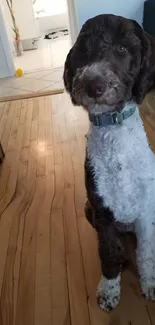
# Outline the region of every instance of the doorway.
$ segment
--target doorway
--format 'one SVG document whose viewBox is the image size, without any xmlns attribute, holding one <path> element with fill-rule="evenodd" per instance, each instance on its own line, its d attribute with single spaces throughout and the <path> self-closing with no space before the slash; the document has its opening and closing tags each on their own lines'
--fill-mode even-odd
<svg viewBox="0 0 155 325">
<path fill-rule="evenodd" d="M 1 0 L 1 5 L 5 24 L 3 23 L 4 26 L 7 31 L 4 41 L 8 40 L 8 47 L 10 51 L 11 60 L 15 67 L 14 72 L 16 68 L 23 72 L 22 78 L 12 77 L 12 73 L 7 78 L 1 77 L 0 82 L 1 86 L 0 93 L 0 100 L 6 100 L 31 97 L 43 94 L 64 91 L 63 78 L 62 79 L 64 63 L 68 52 L 78 33 L 78 26 L 76 18 L 76 14 L 74 5 L 74 0 L 21 0 L 23 1 L 14 0 Z M 17 56 L 17 46 L 15 46 L 14 29 L 12 26 L 12 21 L 7 3 L 9 1 L 13 4 L 13 12 L 19 31 L 18 53 Z"/>
<path fill-rule="evenodd" d="M 13 13 L 19 30 L 19 34 L 21 45 L 20 55 L 16 52 L 14 38 L 14 33 L 11 16 L 7 4 L 8 0 L 1 0 L 3 8 L 3 15 L 7 30 L 14 60 L 15 68 L 20 68 L 24 70 L 25 73 L 39 70 L 52 69 L 58 68 L 63 66 L 67 54 L 71 46 L 70 25 L 67 0 L 52 0 L 23 0 L 20 2 L 16 0 L 12 0 Z M 75 8 L 69 8 L 69 10 L 73 10 Z"/>
<path fill-rule="evenodd" d="M 23 55 L 15 57 L 15 64 L 16 68 L 21 67 L 27 72 L 42 69 L 48 69 L 62 67 L 64 64 L 65 59 L 71 45 L 70 43 L 69 26 L 68 11 L 67 4 L 66 0 L 59 0 L 55 1 L 47 0 L 23 0 L 26 1 L 31 1 L 32 9 L 33 9 L 32 13 L 31 22 L 32 20 L 31 32 L 28 34 L 26 29 L 26 34 L 22 29 L 22 41 Z"/>
</svg>

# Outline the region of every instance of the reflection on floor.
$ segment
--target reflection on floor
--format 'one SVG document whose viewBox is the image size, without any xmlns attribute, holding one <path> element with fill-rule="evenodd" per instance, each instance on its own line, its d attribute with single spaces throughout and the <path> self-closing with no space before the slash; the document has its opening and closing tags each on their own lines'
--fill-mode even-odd
<svg viewBox="0 0 155 325">
<path fill-rule="evenodd" d="M 21 77 L 17 78 L 18 77 L 6 78 L 0 79 L 0 97 L 9 96 L 7 97 L 17 96 L 19 95 L 23 96 L 29 93 L 31 94 L 36 93 L 38 93 L 42 91 L 48 91 L 63 88 L 63 82 L 62 78 L 63 72 L 63 67 L 55 69 L 48 69 L 26 73 Z"/>
<path fill-rule="evenodd" d="M 28 51 L 24 51 L 22 56 L 20 57 L 15 57 L 15 64 L 16 68 L 22 68 L 25 72 L 29 72 L 34 70 L 50 68 L 56 68 L 62 66 L 63 66 L 65 59 L 70 48 L 70 36 L 66 35 L 55 40 L 45 39 L 43 37 L 39 40 L 38 49 Z"/>
</svg>

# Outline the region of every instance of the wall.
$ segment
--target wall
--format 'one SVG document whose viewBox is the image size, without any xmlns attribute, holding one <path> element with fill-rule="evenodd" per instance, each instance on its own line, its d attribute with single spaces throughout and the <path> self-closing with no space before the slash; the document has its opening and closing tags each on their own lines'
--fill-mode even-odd
<svg viewBox="0 0 155 325">
<path fill-rule="evenodd" d="M 37 21 L 41 34 L 43 34 L 43 32 L 51 30 L 64 28 L 68 28 L 68 16 L 67 12 L 65 13 L 54 15 L 48 16 L 44 16 L 37 18 Z"/>
<path fill-rule="evenodd" d="M 19 29 L 21 39 L 24 39 L 31 38 L 39 36 L 39 28 L 38 28 L 36 20 L 34 16 L 33 8 L 32 4 L 32 0 L 13 0 L 13 4 L 17 25 Z"/>
<path fill-rule="evenodd" d="M 13 25 L 12 20 L 10 13 L 10 12 L 7 5 L 6 0 L 0 0 L 2 12 L 3 13 L 3 17 L 4 19 L 7 32 L 10 44 L 12 51 L 13 54 L 14 52 L 14 48 L 13 39 L 14 33 L 12 29 Z"/>
<path fill-rule="evenodd" d="M 69 23 L 68 20 L 67 5 L 67 1 L 65 0 L 47 0 L 41 1 L 43 0 L 37 0 L 34 6 L 34 10 L 35 16 L 37 19 L 38 24 L 41 32 L 45 32 L 45 31 L 63 28 L 68 28 Z"/>
<path fill-rule="evenodd" d="M 16 20 L 17 25 L 19 29 L 20 34 L 20 38 L 23 39 L 35 37 L 39 36 L 40 32 L 37 23 L 36 19 L 34 18 L 34 14 L 32 4 L 32 0 L 13 0 L 13 7 L 14 13 Z M 12 19 L 6 3 L 6 0 L 0 0 L 1 5 L 3 14 L 9 39 L 12 49 L 13 53 L 14 52 L 13 39 L 14 34 L 12 30 Z"/>
<path fill-rule="evenodd" d="M 80 26 L 82 26 L 85 21 L 89 18 L 99 14 L 106 13 L 110 13 L 118 15 L 121 15 L 128 18 L 134 19 L 142 25 L 143 9 L 144 0 L 92 0 L 76 0 L 77 12 Z"/>
<path fill-rule="evenodd" d="M 67 0 L 36 0 L 35 4 L 33 5 L 35 14 L 37 17 L 38 13 L 36 12 L 43 11 L 38 15 L 58 15 L 67 12 Z"/>
<path fill-rule="evenodd" d="M 13 57 L 10 45 L 6 28 L 5 23 L 4 25 L 4 20 L 1 7 L 0 5 L 0 78 L 12 76 L 15 74 L 15 69 L 13 59 Z"/>
</svg>

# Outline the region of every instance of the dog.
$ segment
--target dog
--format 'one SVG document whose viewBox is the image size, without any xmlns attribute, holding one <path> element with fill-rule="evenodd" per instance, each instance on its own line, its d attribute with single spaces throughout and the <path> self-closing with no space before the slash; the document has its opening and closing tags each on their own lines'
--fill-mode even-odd
<svg viewBox="0 0 155 325">
<path fill-rule="evenodd" d="M 137 247 L 136 252 L 138 269 L 142 294 L 148 299 L 155 300 L 155 173 L 155 157 L 149 146 L 137 105 L 141 103 L 148 91 L 155 86 L 155 42 L 153 38 L 144 32 L 137 22 L 118 16 L 106 14 L 89 19 L 83 26 L 75 43 L 67 56 L 64 69 L 64 83 L 74 105 L 82 105 L 88 112 L 90 123 L 90 127 L 87 138 L 85 166 L 85 181 L 88 199 L 85 209 L 87 219 L 97 231 L 99 255 L 101 262 L 102 275 L 97 290 L 97 300 L 101 310 L 110 311 L 120 303 L 121 281 L 121 273 L 124 256 L 124 248 L 121 240 L 120 231 L 121 227 L 127 230 L 131 229 L 135 232 L 137 239 Z"/>
</svg>

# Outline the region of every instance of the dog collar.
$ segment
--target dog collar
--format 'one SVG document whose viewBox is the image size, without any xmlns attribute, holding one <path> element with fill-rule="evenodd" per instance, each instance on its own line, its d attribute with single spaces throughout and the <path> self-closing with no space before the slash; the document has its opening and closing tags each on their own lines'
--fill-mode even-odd
<svg viewBox="0 0 155 325">
<path fill-rule="evenodd" d="M 104 126 L 120 124 L 126 119 L 134 114 L 136 110 L 136 106 L 132 105 L 134 106 L 130 106 L 128 109 L 124 110 L 124 109 L 120 112 L 104 113 L 96 115 L 92 114 L 89 114 L 89 118 L 90 122 L 91 122 L 96 126 Z"/>
</svg>

